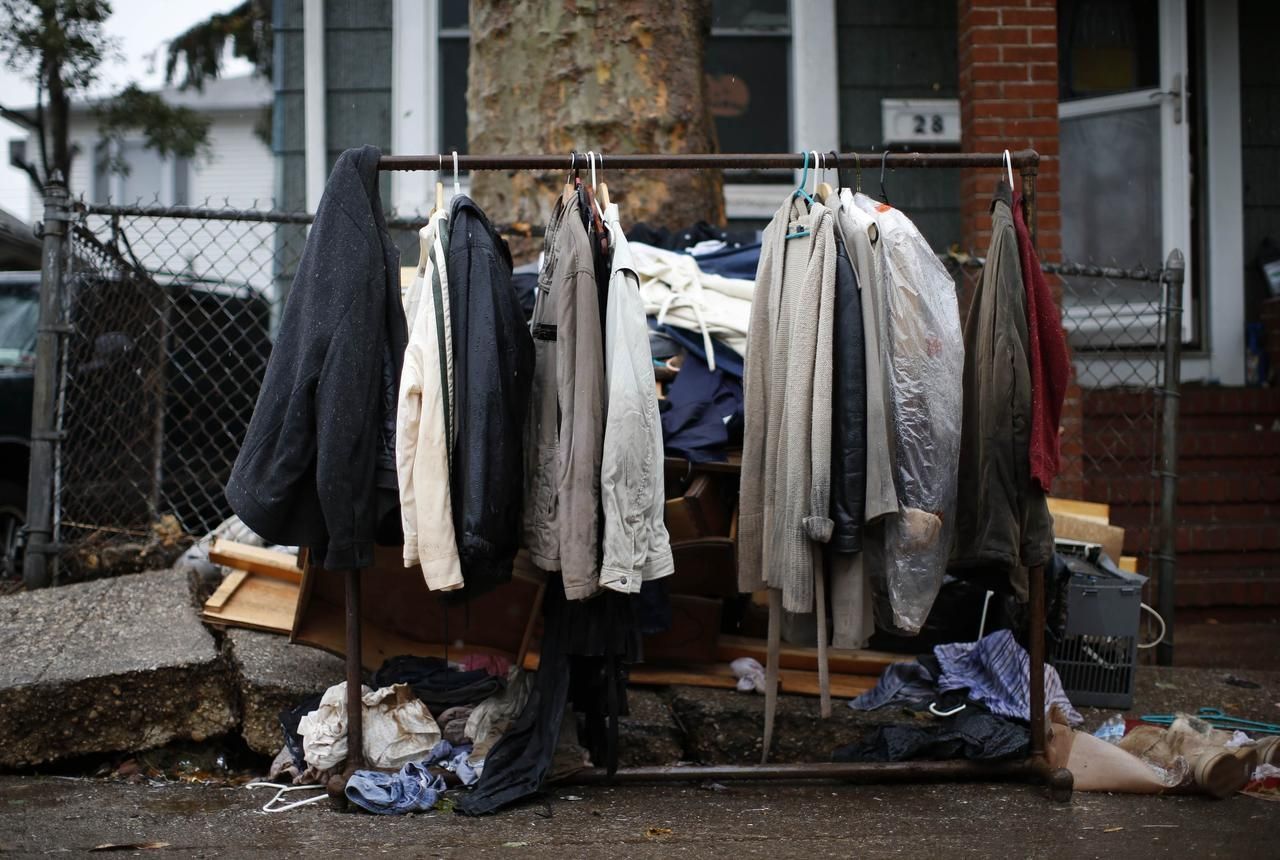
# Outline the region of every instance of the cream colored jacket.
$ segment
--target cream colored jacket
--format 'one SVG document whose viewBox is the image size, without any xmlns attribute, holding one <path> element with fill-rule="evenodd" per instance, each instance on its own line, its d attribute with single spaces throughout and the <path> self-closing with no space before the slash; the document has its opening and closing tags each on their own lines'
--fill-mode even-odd
<svg viewBox="0 0 1280 860">
<path fill-rule="evenodd" d="M 422 253 L 416 278 L 404 297 L 409 336 L 400 383 L 396 431 L 396 457 L 404 540 L 403 557 L 405 567 L 420 565 L 427 587 L 435 591 L 460 589 L 464 583 L 456 542 L 450 491 L 450 443 L 452 436 L 451 404 L 453 399 L 452 348 L 446 265 L 447 212 L 437 210 L 420 233 Z"/>
<path fill-rule="evenodd" d="M 605 435 L 600 479 L 603 516 L 603 562 L 600 577 L 601 586 L 626 593 L 639 593 L 642 581 L 664 577 L 674 572 L 669 536 L 664 523 L 665 500 L 663 444 L 645 310 L 630 249 L 618 219 L 618 207 L 611 203 L 604 212 L 612 247 L 612 267 L 606 312 L 605 351 L 607 391 Z"/>
</svg>

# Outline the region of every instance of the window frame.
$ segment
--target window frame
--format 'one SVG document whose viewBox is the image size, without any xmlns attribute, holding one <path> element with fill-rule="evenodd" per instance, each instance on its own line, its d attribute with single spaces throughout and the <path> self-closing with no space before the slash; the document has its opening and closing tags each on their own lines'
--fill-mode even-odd
<svg viewBox="0 0 1280 860">
<path fill-rule="evenodd" d="M 441 100 L 439 86 L 440 39 L 461 37 L 460 29 L 440 27 L 440 3 L 436 0 L 393 0 L 392 103 L 392 152 L 405 154 L 439 152 Z M 827 151 L 839 149 L 839 91 L 835 65 L 837 55 L 836 0 L 790 0 L 790 43 L 809 46 L 805 51 L 790 50 L 789 137 L 791 147 Z M 769 219 L 794 184 L 727 183 L 723 186 L 728 219 Z M 392 179 L 392 205 L 397 212 L 412 212 L 427 204 L 435 180 L 434 171 L 397 171 Z M 737 28 L 726 28 L 722 34 L 730 35 L 742 32 Z M 794 183 L 798 183 L 801 171 L 796 171 Z M 463 188 L 470 184 L 462 177 Z"/>
</svg>

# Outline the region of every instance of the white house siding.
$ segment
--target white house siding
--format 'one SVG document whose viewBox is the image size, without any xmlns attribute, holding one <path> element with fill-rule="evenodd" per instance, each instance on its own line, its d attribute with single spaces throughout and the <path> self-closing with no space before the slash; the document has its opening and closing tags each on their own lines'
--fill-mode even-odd
<svg viewBox="0 0 1280 860">
<path fill-rule="evenodd" d="M 123 223 L 134 253 L 152 272 L 175 274 L 236 288 L 246 286 L 271 296 L 273 288 L 273 224 L 216 220 L 134 218 Z M 269 147 L 253 133 L 259 109 L 210 112 L 209 153 L 192 161 L 188 182 L 187 204 L 194 207 L 250 209 L 273 209 L 274 164 Z M 70 125 L 70 140 L 79 152 L 72 164 L 69 186 L 73 199 L 100 202 L 93 199 L 95 174 L 94 149 L 98 139 L 95 120 L 89 116 L 74 116 Z M 148 206 L 172 202 L 171 188 L 145 188 L 123 200 L 110 194 L 112 204 Z M 42 202 L 32 193 L 32 212 L 41 212 Z"/>
<path fill-rule="evenodd" d="M 210 132 L 210 156 L 193 164 L 190 182 L 189 201 L 191 205 L 215 208 L 273 209 L 274 163 L 270 148 L 253 133 L 259 111 L 254 110 L 215 116 Z M 186 249 L 193 269 L 199 277 L 249 286 L 271 296 L 273 288 L 274 224 L 228 221 L 194 221 L 186 220 L 180 224 L 194 239 Z"/>
</svg>

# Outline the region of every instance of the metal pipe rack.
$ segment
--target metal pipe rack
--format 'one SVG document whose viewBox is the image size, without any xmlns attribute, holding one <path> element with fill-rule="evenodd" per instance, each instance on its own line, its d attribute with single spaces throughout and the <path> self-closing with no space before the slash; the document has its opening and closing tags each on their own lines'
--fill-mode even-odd
<svg viewBox="0 0 1280 860">
<path fill-rule="evenodd" d="M 1044 686 L 1045 652 L 1045 587 L 1043 566 L 1029 571 L 1029 643 L 1030 753 L 1026 759 L 996 763 L 961 760 L 936 762 L 848 763 L 825 762 L 736 766 L 641 767 L 620 769 L 611 776 L 602 768 L 584 769 L 561 782 L 577 784 L 674 782 L 711 780 L 840 780 L 864 783 L 1022 779 L 1047 785 L 1054 800 L 1069 801 L 1074 780 L 1068 770 L 1051 767 L 1046 756 L 1046 726 Z M 817 154 L 829 158 L 829 167 L 869 169 L 1010 168 L 1019 172 L 1032 239 L 1036 237 L 1035 183 L 1040 157 L 1033 149 L 1004 153 L 831 152 Z M 464 169 L 501 171 L 587 169 L 587 156 L 576 152 L 563 154 L 486 155 L 383 155 L 378 170 L 395 171 Z M 611 154 L 597 164 L 610 170 L 753 169 L 802 168 L 810 158 L 804 153 L 767 154 Z M 356 569 L 345 571 L 347 643 L 346 666 L 349 735 L 353 740 L 362 737 L 360 576 Z M 329 783 L 330 794 L 343 802 L 346 779 L 364 764 L 359 740 L 350 743 L 346 771 Z"/>
</svg>

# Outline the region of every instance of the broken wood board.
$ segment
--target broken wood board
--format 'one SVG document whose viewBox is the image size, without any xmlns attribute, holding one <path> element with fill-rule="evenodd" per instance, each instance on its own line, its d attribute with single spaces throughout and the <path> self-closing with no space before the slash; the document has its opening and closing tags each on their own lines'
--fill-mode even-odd
<svg viewBox="0 0 1280 860">
<path fill-rule="evenodd" d="M 250 572 L 294 583 L 300 583 L 302 576 L 296 554 L 259 547 L 223 539 L 214 539 L 209 552 L 209 557 L 212 562 L 238 570 Z"/>
<path fill-rule="evenodd" d="M 500 653 L 512 659 L 519 651 L 530 614 L 534 611 L 538 587 L 546 578 L 531 565 L 524 551 L 516 556 L 511 581 L 464 602 L 427 589 L 419 568 L 403 566 L 401 547 L 374 546 L 374 564 L 358 573 L 363 596 L 361 618 L 365 645 L 362 658 L 368 668 L 377 668 L 385 657 L 406 654 L 429 656 L 448 645 L 450 655 L 468 653 Z M 290 640 L 342 654 L 345 648 L 344 574 L 309 565 L 304 573 Z"/>
<path fill-rule="evenodd" d="M 1123 550 L 1125 532 L 1122 528 L 1097 522 L 1096 520 L 1064 512 L 1054 514 L 1054 537 L 1099 544 L 1110 558 L 1115 561 L 1121 558 Z"/>
<path fill-rule="evenodd" d="M 833 674 L 879 676 L 888 665 L 910 659 L 903 655 L 877 651 L 828 648 L 828 667 Z M 752 657 L 765 666 L 767 657 L 767 643 L 763 640 L 750 637 L 722 634 L 717 641 L 717 660 L 727 663 L 742 657 Z M 817 672 L 817 651 L 815 647 L 789 645 L 784 643 L 780 650 L 780 668 Z"/>
<path fill-rule="evenodd" d="M 373 622 L 366 615 L 361 625 L 361 663 L 366 670 L 375 671 L 390 657 L 405 655 L 424 657 L 446 657 L 452 662 L 474 654 L 513 658 L 514 651 L 467 644 L 446 644 L 426 641 L 405 635 Z M 304 628 L 291 634 L 290 642 L 319 648 L 340 657 L 345 657 L 345 608 L 320 599 L 313 599 L 308 607 Z"/>
<path fill-rule="evenodd" d="M 628 684 L 640 686 L 668 686 L 677 685 L 736 690 L 737 678 L 728 664 L 696 664 L 669 667 L 646 664 L 633 664 L 628 673 Z M 817 672 L 782 668 L 779 673 L 779 691 L 786 694 L 816 696 L 820 693 Z M 841 698 L 853 698 L 875 687 L 878 678 L 864 675 L 832 674 L 830 680 L 831 695 Z M 540 663 L 538 651 L 529 651 L 523 664 L 526 670 L 535 671 Z"/>
<path fill-rule="evenodd" d="M 291 631 L 299 594 L 299 585 L 279 579 L 238 570 L 227 576 L 214 594 L 205 603 L 201 615 L 204 621 L 219 626 L 233 626 L 285 634 Z"/>
<path fill-rule="evenodd" d="M 1096 522 L 1105 525 L 1110 523 L 1109 514 L 1110 506 L 1105 503 L 1047 497 L 1046 501 L 1050 513 L 1056 517 L 1059 514 L 1069 514 Z"/>
</svg>

